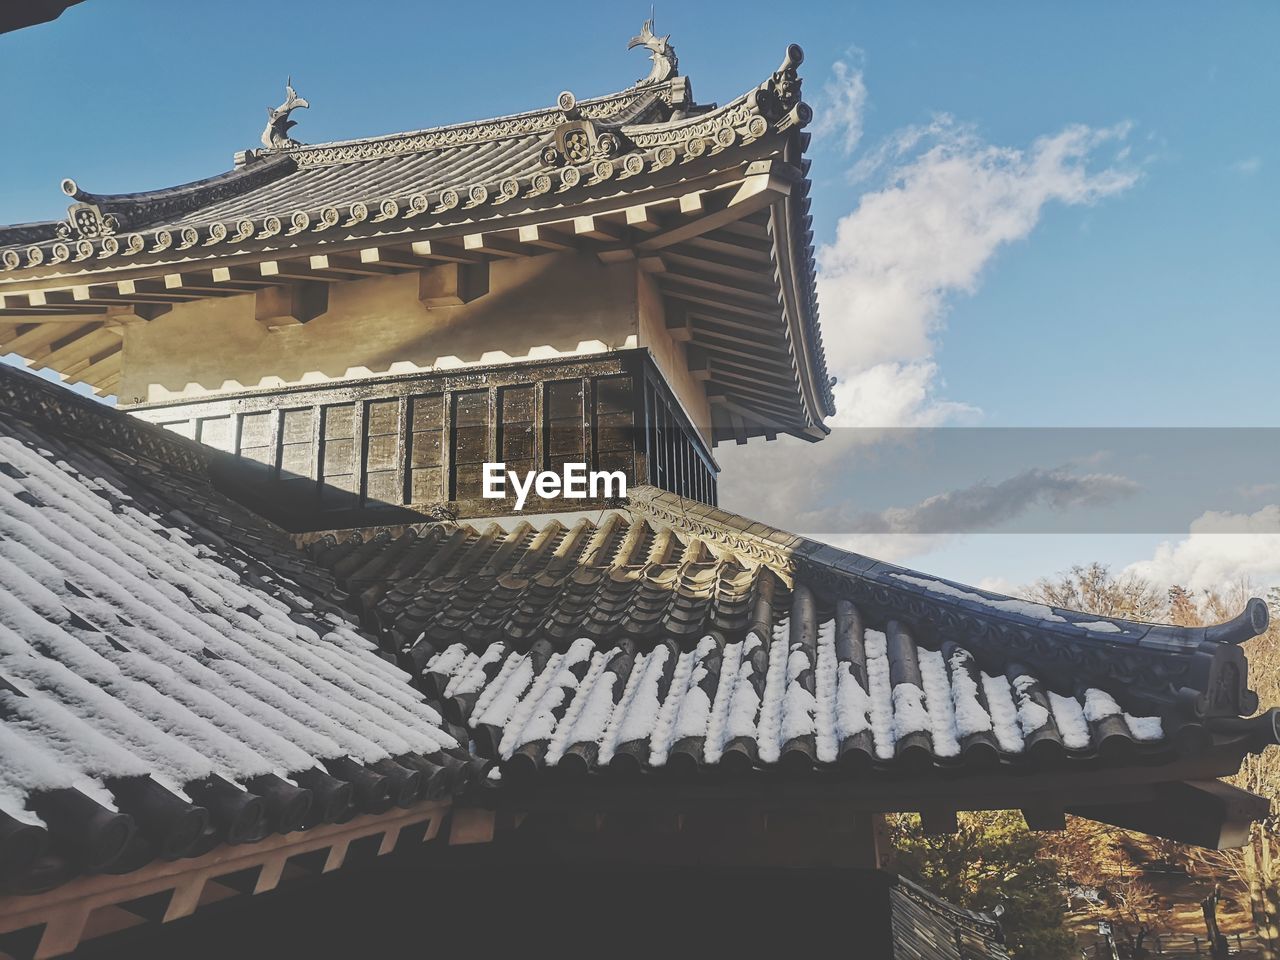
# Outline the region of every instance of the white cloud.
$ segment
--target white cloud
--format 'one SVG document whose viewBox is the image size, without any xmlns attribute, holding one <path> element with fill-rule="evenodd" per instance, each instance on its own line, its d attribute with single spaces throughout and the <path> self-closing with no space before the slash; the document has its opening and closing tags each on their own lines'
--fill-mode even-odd
<svg viewBox="0 0 1280 960">
<path fill-rule="evenodd" d="M 1263 164 L 1261 157 L 1257 156 L 1251 156 L 1232 163 L 1230 168 L 1233 172 L 1245 176 L 1251 176 L 1259 172 Z"/>
<path fill-rule="evenodd" d="M 1001 248 L 1030 236 L 1048 204 L 1085 205 L 1124 192 L 1139 176 L 1123 155 L 1127 124 L 1102 129 L 1075 125 L 1038 139 L 1026 149 L 988 144 L 970 128 L 943 116 L 926 125 L 903 128 L 853 162 L 850 179 L 869 185 L 854 210 L 838 220 L 835 239 L 817 250 L 823 335 L 830 372 L 837 377 L 835 432 L 816 446 L 790 441 L 719 448 L 722 499 L 745 513 L 793 530 L 802 522 L 800 514 L 833 493 L 846 499 L 845 483 L 854 463 L 878 437 L 874 430 L 837 429 L 845 427 L 926 427 L 978 422 L 982 412 L 971 404 L 944 397 L 945 381 L 934 354 L 952 298 L 976 292 L 985 269 Z M 819 128 L 856 144 L 866 104 L 866 87 L 860 70 L 844 62 L 836 66 L 828 90 L 830 120 L 820 115 Z M 755 482 L 755 478 L 775 474 L 783 468 L 790 484 Z"/>
<path fill-rule="evenodd" d="M 819 137 L 837 136 L 845 154 L 852 153 L 860 141 L 863 133 L 863 121 L 868 95 L 861 67 L 844 60 L 833 63 L 830 79 L 824 85 L 815 135 Z"/>
<path fill-rule="evenodd" d="M 938 368 L 932 360 L 951 297 L 976 292 L 984 269 L 1001 248 L 1029 236 L 1049 203 L 1090 204 L 1131 187 L 1139 175 L 1117 159 L 1096 169 L 1099 151 L 1123 141 L 1129 131 L 1126 125 L 1103 129 L 1075 125 L 1037 140 L 1026 150 L 988 144 L 967 127 L 942 117 L 926 128 L 904 130 L 862 164 L 862 176 L 877 168 L 886 170 L 884 187 L 865 193 L 854 211 L 839 220 L 835 240 L 818 251 L 820 297 L 829 365 L 837 378 L 837 425 L 897 425 L 940 422 L 973 410 L 936 399 Z"/>
<path fill-rule="evenodd" d="M 1210 511 L 1203 514 L 1191 524 L 1189 536 L 1178 541 L 1160 543 L 1151 559 L 1131 564 L 1126 571 L 1149 579 L 1162 586 L 1178 584 L 1194 591 L 1215 588 L 1244 580 L 1263 586 L 1280 584 L 1280 505 L 1271 504 L 1251 514 Z"/>
</svg>

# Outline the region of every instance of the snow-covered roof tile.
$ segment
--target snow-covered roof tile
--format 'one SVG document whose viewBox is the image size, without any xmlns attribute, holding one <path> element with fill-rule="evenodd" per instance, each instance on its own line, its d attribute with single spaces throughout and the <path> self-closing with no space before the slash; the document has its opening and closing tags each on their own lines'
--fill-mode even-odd
<svg viewBox="0 0 1280 960">
<path fill-rule="evenodd" d="M 0 874 L 10 889 L 26 890 L 54 884 L 80 871 L 138 866 L 153 858 L 190 855 L 224 842 L 243 842 L 347 816 L 352 803 L 368 811 L 412 802 L 469 778 L 468 756 L 406 674 L 325 595 L 341 596 L 330 577 L 259 520 L 235 530 L 239 509 L 225 501 L 215 516 L 182 496 L 199 479 L 178 472 L 142 471 L 104 452 L 17 419 L 0 419 L 0 808 Z M 205 518 L 227 525 L 220 538 L 201 524 Z"/>
</svg>

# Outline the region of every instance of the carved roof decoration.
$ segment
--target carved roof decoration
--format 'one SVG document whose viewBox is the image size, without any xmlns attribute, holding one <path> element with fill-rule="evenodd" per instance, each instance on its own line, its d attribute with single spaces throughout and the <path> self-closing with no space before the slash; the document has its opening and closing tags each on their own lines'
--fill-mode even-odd
<svg viewBox="0 0 1280 960">
<path fill-rule="evenodd" d="M 687 78 L 676 76 L 587 100 L 565 91 L 553 107 L 503 117 L 357 140 L 263 148 L 240 153 L 231 171 L 168 189 L 116 195 L 88 193 L 68 178 L 62 188 L 76 201 L 65 220 L 0 227 L 0 313 L 38 320 L 64 303 L 89 312 L 81 285 L 120 281 L 167 287 L 173 271 L 193 270 L 231 256 L 248 261 L 348 249 L 373 236 L 379 245 L 416 246 L 420 238 L 459 243 L 476 232 L 508 231 L 499 243 L 524 244 L 510 234 L 543 222 L 574 233 L 577 212 L 603 211 L 624 249 L 680 242 L 644 234 L 664 218 L 676 219 L 682 236 L 698 241 L 702 231 L 749 225 L 749 257 L 765 251 L 770 262 L 748 270 L 753 281 L 775 280 L 776 292 L 760 290 L 726 309 L 747 310 L 782 336 L 781 357 L 795 385 L 772 412 L 746 397 L 727 398 L 746 413 L 747 437 L 787 432 L 817 440 L 835 407 L 818 325 L 805 131 L 813 112 L 801 98 L 801 48 L 791 44 L 781 64 L 757 87 L 721 106 L 696 104 Z M 673 274 L 661 282 L 665 295 L 694 299 L 688 314 L 706 313 L 696 290 L 668 291 L 678 281 Z M 110 302 L 156 302 L 132 288 L 106 292 Z M 657 209 L 657 217 L 634 229 L 628 218 L 632 207 Z M 745 190 L 744 213 L 728 214 L 721 209 Z M 296 91 L 275 112 L 301 107 Z M 516 255 L 545 253 L 534 243 L 522 246 Z M 403 258 L 435 256 L 412 249 Z"/>
<path fill-rule="evenodd" d="M 289 137 L 288 131 L 298 123 L 290 119 L 290 115 L 294 109 L 309 108 L 309 102 L 296 94 L 290 77 L 287 81 L 285 99 L 279 107 L 267 109 L 268 121 L 261 137 L 262 145 L 269 149 L 286 149 L 303 145 Z"/>
<path fill-rule="evenodd" d="M 805 127 L 813 111 L 800 100 L 796 70 L 804 55 L 792 44 L 781 67 L 760 87 L 718 109 L 700 110 L 693 105 L 683 77 L 583 102 L 564 94 L 556 107 L 512 116 L 367 139 L 246 152 L 242 168 L 169 189 L 118 195 L 92 195 L 67 178 L 63 191 L 77 199 L 67 221 L 0 227 L 0 273 L 223 247 L 374 224 L 407 229 L 465 212 L 474 218 L 501 205 L 629 179 L 710 158 L 777 133 Z M 567 122 L 593 122 L 611 136 L 596 133 L 589 155 L 566 156 L 555 132 Z M 314 168 L 420 156 L 387 169 L 372 164 L 367 186 L 348 174 L 309 174 Z M 563 161 L 544 155 L 542 141 L 558 139 Z M 404 191 L 407 180 L 424 189 Z M 315 200 L 299 208 L 297 199 Z"/>
<path fill-rule="evenodd" d="M 670 43 L 670 34 L 658 38 L 653 32 L 654 17 L 644 20 L 640 34 L 629 40 L 628 49 L 642 46 L 649 50 L 652 63 L 650 74 L 636 82 L 637 87 L 663 82 L 677 75 L 678 71 L 678 60 L 674 48 Z"/>
</svg>

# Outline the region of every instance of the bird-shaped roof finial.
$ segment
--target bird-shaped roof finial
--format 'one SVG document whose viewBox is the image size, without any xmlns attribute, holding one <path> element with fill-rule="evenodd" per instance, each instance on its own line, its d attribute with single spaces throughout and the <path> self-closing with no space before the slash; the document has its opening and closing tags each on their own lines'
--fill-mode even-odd
<svg viewBox="0 0 1280 960">
<path fill-rule="evenodd" d="M 655 20 L 651 6 L 651 17 L 644 22 L 640 34 L 632 38 L 627 49 L 642 46 L 650 51 L 652 66 L 649 74 L 637 82 L 636 87 L 664 82 L 677 75 L 678 59 L 673 46 L 669 43 L 670 35 L 659 37 L 654 34 L 653 27 Z"/>
<path fill-rule="evenodd" d="M 288 136 L 288 132 L 297 122 L 289 119 L 290 114 L 294 109 L 309 108 L 309 101 L 298 96 L 292 85 L 291 74 L 286 81 L 286 96 L 284 102 L 277 108 L 267 108 L 268 122 L 262 134 L 261 141 L 266 148 L 273 149 L 283 149 L 302 145 Z"/>
</svg>

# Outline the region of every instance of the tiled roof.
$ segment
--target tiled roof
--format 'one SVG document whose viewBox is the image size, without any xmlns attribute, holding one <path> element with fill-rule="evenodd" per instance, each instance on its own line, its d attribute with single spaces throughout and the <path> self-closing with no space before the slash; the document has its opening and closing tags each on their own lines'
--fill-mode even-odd
<svg viewBox="0 0 1280 960">
<path fill-rule="evenodd" d="M 252 152 L 244 166 L 215 176 L 174 187 L 129 194 L 96 194 L 83 191 L 71 180 L 63 188 L 78 202 L 95 204 L 102 215 L 115 217 L 120 229 L 143 230 L 274 215 L 287 218 L 296 211 L 341 207 L 346 218 L 352 203 L 374 204 L 385 198 L 435 195 L 446 189 L 526 178 L 545 168 L 540 151 L 555 127 L 564 121 L 564 110 L 550 108 L 504 117 L 376 137 Z M 684 91 L 684 81 L 668 83 L 582 102 L 576 106 L 582 116 L 613 125 L 666 122 L 672 109 L 673 90 Z M 0 227 L 0 246 L 57 239 L 56 221 Z"/>
<path fill-rule="evenodd" d="M 630 775 L 729 772 L 822 785 L 853 769 L 859 785 L 908 783 L 957 771 L 1076 769 L 1246 754 L 1274 741 L 1273 715 L 1242 721 L 1256 706 L 1239 643 L 1267 625 L 1256 603 L 1227 625 L 1189 629 L 1104 620 L 973 590 L 815 543 L 651 488 L 632 489 L 628 509 L 566 522 L 544 517 L 478 529 L 454 522 L 311 537 L 305 548 L 214 489 L 223 455 L 7 367 L 0 370 L 0 750 L 0 878 L 11 890 L 47 887 L 80 870 L 128 871 L 153 858 L 188 855 L 349 814 L 456 793 L 498 760 L 502 777 L 486 781 L 492 798 L 521 780 L 626 784 Z"/>
<path fill-rule="evenodd" d="M 806 541 L 670 494 L 638 490 L 629 509 L 563 524 L 556 518 L 486 526 L 442 524 L 315 538 L 308 552 L 331 570 L 452 721 L 465 724 L 480 754 L 501 761 L 505 776 L 530 776 L 539 771 L 610 772 L 784 769 L 795 775 L 818 775 L 833 767 L 892 772 L 1074 763 L 1127 763 L 1138 754 L 1155 761 L 1202 734 L 1212 715 L 1250 714 L 1257 701 L 1243 686 L 1244 656 L 1235 644 L 1266 627 L 1265 609 L 1254 603 L 1234 624 L 1195 630 L 1107 620 L 978 591 Z M 1208 691 L 1217 697 L 1234 682 L 1232 692 L 1210 707 Z"/>
<path fill-rule="evenodd" d="M 202 478 L 110 450 L 7 414 L 0 419 L 0 766 L 0 886 L 26 891 L 51 886 L 82 870 L 122 872 L 154 859 L 194 855 L 223 842 L 237 843 L 347 817 L 355 809 L 373 811 L 459 790 L 474 771 L 433 708 L 347 614 L 329 602 L 332 580 L 293 551 L 285 537 L 216 494 Z M 55 389 L 23 374 L 5 373 L 34 392 Z"/>
<path fill-rule="evenodd" d="M 956 907 L 903 877 L 896 877 L 889 888 L 894 960 L 1007 960 L 1009 955 L 998 922 L 986 915 Z"/>
</svg>

